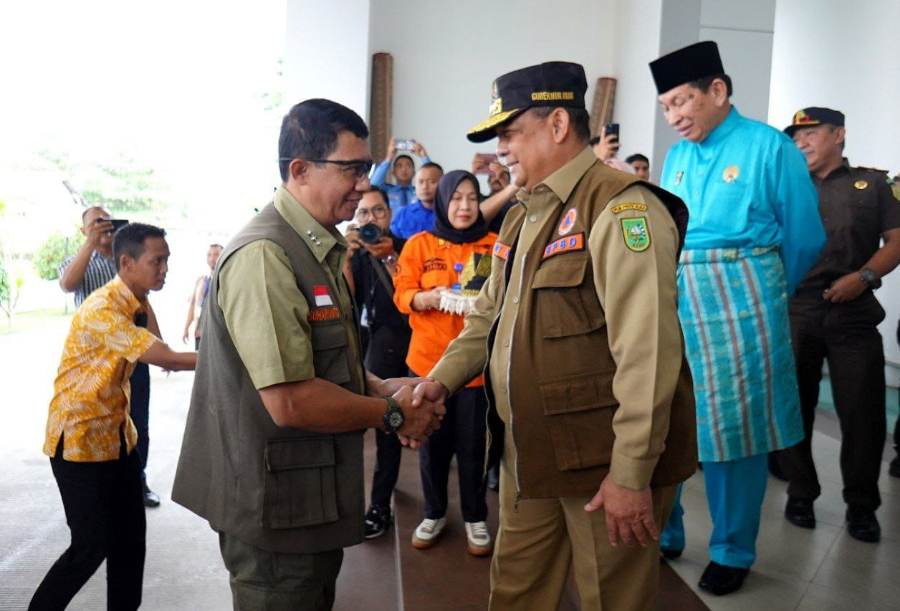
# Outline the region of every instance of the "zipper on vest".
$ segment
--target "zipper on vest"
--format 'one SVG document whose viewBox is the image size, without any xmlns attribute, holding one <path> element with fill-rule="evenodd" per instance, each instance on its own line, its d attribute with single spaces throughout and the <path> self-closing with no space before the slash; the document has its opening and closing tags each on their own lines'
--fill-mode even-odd
<svg viewBox="0 0 900 611">
<path fill-rule="evenodd" d="M 522 302 L 520 296 L 523 289 L 524 275 L 527 259 L 527 252 L 522 254 L 520 273 L 520 283 L 518 289 L 519 304 L 517 305 L 516 312 L 511 325 L 511 333 L 506 376 L 506 383 L 509 412 L 511 437 L 516 451 L 516 458 L 513 465 L 513 473 L 516 486 L 516 501 L 514 507 L 515 511 L 518 506 L 518 501 L 521 496 L 521 489 L 518 472 L 518 461 L 519 451 L 515 439 L 514 418 L 512 402 L 511 368 L 514 351 L 513 340 L 515 336 L 516 323 L 518 317 L 519 305 Z"/>
</svg>

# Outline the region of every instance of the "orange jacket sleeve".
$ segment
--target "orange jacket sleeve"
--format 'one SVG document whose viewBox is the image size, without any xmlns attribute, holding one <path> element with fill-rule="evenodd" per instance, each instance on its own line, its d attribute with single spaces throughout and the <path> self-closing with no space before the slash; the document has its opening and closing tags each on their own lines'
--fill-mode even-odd
<svg viewBox="0 0 900 611">
<path fill-rule="evenodd" d="M 416 293 L 421 291 L 420 279 L 423 271 L 427 248 L 426 249 L 427 234 L 417 234 L 407 241 L 400 254 L 394 279 L 395 290 L 394 295 L 394 302 L 400 312 L 407 314 L 412 312 L 412 300 Z"/>
</svg>

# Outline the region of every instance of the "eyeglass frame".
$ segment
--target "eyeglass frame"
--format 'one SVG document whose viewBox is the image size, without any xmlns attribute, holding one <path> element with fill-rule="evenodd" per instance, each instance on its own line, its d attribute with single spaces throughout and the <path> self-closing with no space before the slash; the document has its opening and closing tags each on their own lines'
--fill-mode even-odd
<svg viewBox="0 0 900 611">
<path fill-rule="evenodd" d="M 360 214 L 364 212 L 366 215 L 379 220 L 385 218 L 390 211 L 390 209 L 387 205 L 381 204 L 370 209 L 358 207 L 354 213 L 354 217 L 360 217 Z M 373 212 L 378 209 L 380 212 L 378 215 Z"/>
<path fill-rule="evenodd" d="M 342 160 L 320 159 L 306 159 L 295 157 L 293 158 L 279 158 L 279 161 L 292 161 L 295 159 L 300 159 L 309 163 L 322 164 L 331 164 L 338 165 L 343 173 L 346 168 L 359 168 L 354 172 L 356 181 L 361 180 L 369 175 L 375 165 L 374 160 L 370 159 Z M 363 172 L 359 171 L 364 168 Z"/>
</svg>

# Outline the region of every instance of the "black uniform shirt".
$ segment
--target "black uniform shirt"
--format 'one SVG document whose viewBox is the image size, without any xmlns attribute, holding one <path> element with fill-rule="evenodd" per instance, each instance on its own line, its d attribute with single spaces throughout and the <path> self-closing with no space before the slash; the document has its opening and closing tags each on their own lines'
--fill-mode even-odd
<svg viewBox="0 0 900 611">
<path fill-rule="evenodd" d="M 798 292 L 813 291 L 820 293 L 840 277 L 860 270 L 880 247 L 880 237 L 886 231 L 900 227 L 900 202 L 894 196 L 885 171 L 860 167 L 851 167 L 845 158 L 843 164 L 823 179 L 813 178 L 819 197 L 819 210 L 826 233 L 826 243 L 817 262 L 798 287 Z"/>
<path fill-rule="evenodd" d="M 405 318 L 397 309 L 393 301 L 393 295 L 387 288 L 376 272 L 373 266 L 378 264 L 389 275 L 383 263 L 373 258 L 364 248 L 359 248 L 351 259 L 351 268 L 355 286 L 355 300 L 359 310 L 365 308 L 366 324 L 373 330 L 378 327 L 384 325 L 396 328 L 406 328 L 408 324 Z M 394 246 L 394 252 L 400 252 L 405 241 L 393 236 Z"/>
</svg>

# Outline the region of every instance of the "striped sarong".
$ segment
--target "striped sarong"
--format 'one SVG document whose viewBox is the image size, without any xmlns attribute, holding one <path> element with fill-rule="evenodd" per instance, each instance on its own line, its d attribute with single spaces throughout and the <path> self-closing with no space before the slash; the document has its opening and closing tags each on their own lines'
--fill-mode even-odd
<svg viewBox="0 0 900 611">
<path fill-rule="evenodd" d="M 687 357 L 692 371 L 696 400 L 699 457 L 701 461 L 727 461 L 789 447 L 802 440 L 803 431 L 788 315 L 788 301 L 783 266 L 776 247 L 762 248 L 686 250 L 681 255 L 678 272 L 679 314 L 685 337 Z"/>
</svg>

